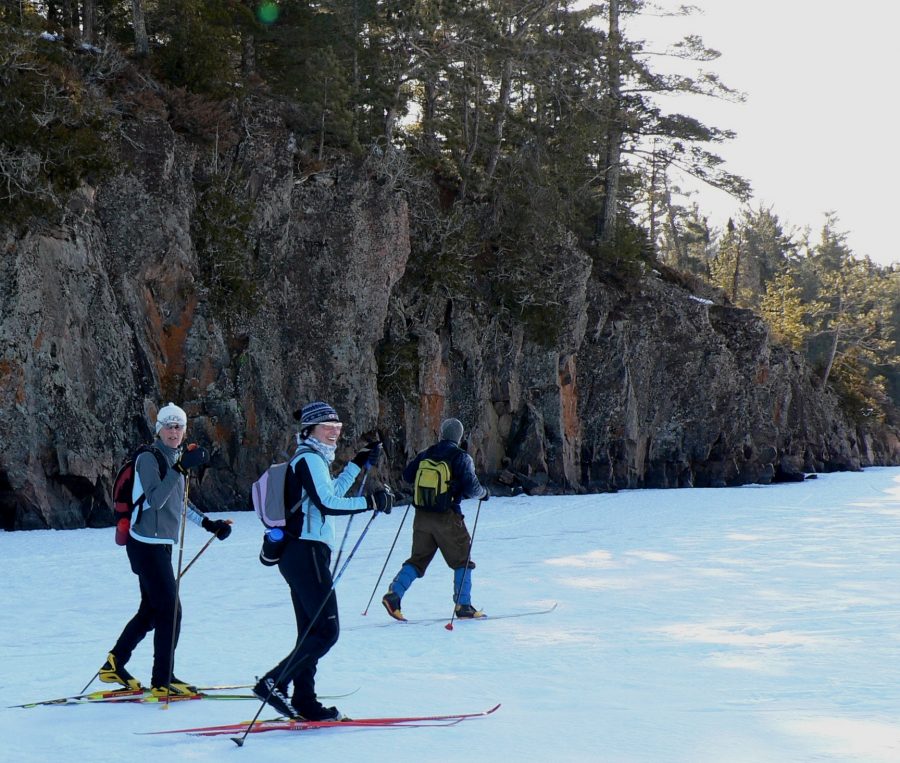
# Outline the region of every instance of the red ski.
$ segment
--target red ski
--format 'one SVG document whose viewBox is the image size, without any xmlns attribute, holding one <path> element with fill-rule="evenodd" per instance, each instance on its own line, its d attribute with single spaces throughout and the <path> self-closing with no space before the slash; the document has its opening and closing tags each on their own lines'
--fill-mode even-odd
<svg viewBox="0 0 900 763">
<path fill-rule="evenodd" d="M 427 725 L 451 725 L 465 720 L 490 715 L 500 708 L 500 703 L 487 710 L 473 713 L 420 716 L 407 716 L 355 719 L 339 721 L 313 721 L 280 719 L 256 721 L 251 725 L 247 722 L 223 725 L 170 730 L 142 733 L 155 735 L 181 733 L 202 736 L 212 736 L 275 731 L 301 731 L 330 728 L 391 727 L 411 727 Z"/>
</svg>

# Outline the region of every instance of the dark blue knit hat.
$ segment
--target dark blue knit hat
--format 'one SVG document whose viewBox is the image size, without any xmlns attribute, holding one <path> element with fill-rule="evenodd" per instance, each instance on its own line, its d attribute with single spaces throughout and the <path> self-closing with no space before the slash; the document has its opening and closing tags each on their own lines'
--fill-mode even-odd
<svg viewBox="0 0 900 763">
<path fill-rule="evenodd" d="M 340 422 L 340 418 L 334 408 L 326 403 L 318 401 L 305 405 L 299 412 L 300 427 L 302 432 L 303 431 L 323 422 Z"/>
</svg>

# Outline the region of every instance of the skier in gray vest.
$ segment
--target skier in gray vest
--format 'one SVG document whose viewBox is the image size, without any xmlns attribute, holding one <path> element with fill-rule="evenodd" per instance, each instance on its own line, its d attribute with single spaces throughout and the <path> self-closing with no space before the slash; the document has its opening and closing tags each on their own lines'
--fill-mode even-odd
<svg viewBox="0 0 900 763">
<path fill-rule="evenodd" d="M 141 684 L 125 667 L 138 643 L 153 629 L 154 633 L 154 653 L 150 693 L 157 697 L 184 696 L 197 693 L 196 687 L 174 676 L 173 659 L 181 624 L 181 606 L 176 597 L 176 580 L 172 564 L 172 548 L 178 536 L 182 511 L 186 508 L 186 518 L 223 540 L 231 534 L 230 523 L 224 520 L 209 520 L 189 502 L 184 506 L 186 477 L 189 470 L 207 463 L 210 458 L 205 448 L 183 449 L 182 444 L 186 432 L 187 418 L 184 410 L 171 402 L 159 410 L 155 427 L 157 435 L 152 452 L 142 452 L 135 460 L 134 499 L 145 496 L 143 503 L 135 507 L 126 546 L 131 569 L 138 578 L 141 596 L 139 609 L 125 627 L 97 675 L 102 682 L 119 684 L 128 689 L 141 689 Z"/>
</svg>

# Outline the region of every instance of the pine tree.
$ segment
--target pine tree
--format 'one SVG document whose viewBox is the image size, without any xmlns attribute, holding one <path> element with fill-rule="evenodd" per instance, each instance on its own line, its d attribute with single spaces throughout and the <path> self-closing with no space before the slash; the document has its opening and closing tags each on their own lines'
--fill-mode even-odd
<svg viewBox="0 0 900 763">
<path fill-rule="evenodd" d="M 840 367 L 840 361 L 851 352 L 855 360 L 871 366 L 889 358 L 896 359 L 894 342 L 890 336 L 894 293 L 890 291 L 893 279 L 887 277 L 884 271 L 869 260 L 855 258 L 846 243 L 846 234 L 836 231 L 837 216 L 829 214 L 822 230 L 821 239 L 812 257 L 819 284 L 819 298 L 810 306 L 816 329 L 810 336 L 825 341 L 813 345 L 813 351 L 821 360 L 823 381 L 827 382 L 836 366 Z"/>
<path fill-rule="evenodd" d="M 238 77 L 238 64 L 241 54 L 241 29 L 254 23 L 251 13 L 239 0 L 159 0 L 151 18 L 154 34 L 163 44 L 152 56 L 154 65 L 168 82 L 196 93 L 223 95 L 231 91 L 234 82 Z"/>
<path fill-rule="evenodd" d="M 724 290 L 733 304 L 740 304 L 741 299 L 740 286 L 740 276 L 744 244 L 741 233 L 733 219 L 729 218 L 723 238 L 719 244 L 718 251 L 710 266 L 710 279 L 713 284 Z"/>
<path fill-rule="evenodd" d="M 609 244 L 615 235 L 621 165 L 622 145 L 625 132 L 625 112 L 622 93 L 624 82 L 622 70 L 623 42 L 620 27 L 620 0 L 608 0 L 608 27 L 606 41 L 606 85 L 607 89 L 605 131 L 604 139 L 605 151 L 600 169 L 602 180 L 601 206 L 597 219 L 597 239 L 600 244 Z"/>
<path fill-rule="evenodd" d="M 658 237 L 658 258 L 664 263 L 684 272 L 689 272 L 708 280 L 710 276 L 710 266 L 715 254 L 715 235 L 696 203 L 687 208 L 672 201 L 673 194 L 666 192 L 662 200 L 665 217 L 661 225 L 662 232 Z"/>
<path fill-rule="evenodd" d="M 134 32 L 134 53 L 136 57 L 143 58 L 147 56 L 149 52 L 149 40 L 147 32 L 143 0 L 132 0 L 132 21 Z"/>
<path fill-rule="evenodd" d="M 802 301 L 801 292 L 789 270 L 785 267 L 767 283 L 765 293 L 760 302 L 760 311 L 775 336 L 795 350 L 801 350 L 808 330 L 803 321 L 807 312 Z"/>
<path fill-rule="evenodd" d="M 741 278 L 743 293 L 747 306 L 757 309 L 763 296 L 767 291 L 767 284 L 779 273 L 783 271 L 788 262 L 795 254 L 796 248 L 790 236 L 785 234 L 778 216 L 770 209 L 761 206 L 757 209 L 749 208 L 743 211 L 740 224 L 744 249 Z"/>
</svg>

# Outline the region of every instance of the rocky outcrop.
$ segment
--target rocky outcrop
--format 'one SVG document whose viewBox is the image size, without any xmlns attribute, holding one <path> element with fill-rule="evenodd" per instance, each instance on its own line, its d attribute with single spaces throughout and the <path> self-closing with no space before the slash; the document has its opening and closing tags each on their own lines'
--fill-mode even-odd
<svg viewBox="0 0 900 763">
<path fill-rule="evenodd" d="M 644 280 L 640 292 L 630 295 L 607 293 L 594 301 L 589 332 L 579 357 L 590 372 L 583 375 L 581 409 L 587 425 L 583 441 L 582 484 L 588 488 L 720 486 L 800 479 L 804 472 L 858 468 L 871 462 L 870 453 L 861 448 L 855 431 L 843 420 L 831 395 L 822 389 L 798 355 L 771 343 L 764 322 L 749 311 L 726 307 L 654 278 Z M 885 446 L 881 456 L 896 459 L 897 451 Z"/>
<path fill-rule="evenodd" d="M 435 305 L 415 327 L 422 395 L 388 396 L 381 418 L 393 424 L 394 441 L 402 444 L 404 459 L 428 442 L 441 415 L 457 411 L 471 427 L 469 448 L 481 470 L 490 474 L 499 493 L 592 492 L 631 488 L 719 487 L 804 479 L 804 474 L 899 462 L 900 440 L 890 427 L 863 434 L 844 419 L 832 394 L 823 387 L 799 354 L 771 342 L 765 323 L 751 312 L 728 306 L 708 287 L 701 296 L 652 272 L 633 288 L 614 287 L 591 276 L 590 262 L 576 250 L 560 251 L 560 258 L 577 277 L 570 288 L 562 321 L 567 328 L 552 347 L 527 339 L 522 326 L 511 332 L 498 328 L 498 322 L 466 314 L 453 305 L 452 318 Z M 457 325 L 477 327 L 457 332 Z"/>
<path fill-rule="evenodd" d="M 430 442 L 442 417 L 454 415 L 465 421 L 476 466 L 501 492 L 592 491 L 631 487 L 715 486 L 798 478 L 807 472 L 900 462 L 900 446 L 892 432 L 861 436 L 844 420 L 830 394 L 818 386 L 799 356 L 771 344 L 763 323 L 753 315 L 704 298 L 648 272 L 634 287 L 611 286 L 595 273 L 591 260 L 563 233 L 557 236 L 547 265 L 558 280 L 553 332 L 502 314 L 451 290 L 420 290 L 409 276 L 410 222 L 406 198 L 378 160 L 320 168 L 300 165 L 290 131 L 265 109 L 244 122 L 240 140 L 225 160 L 176 134 L 160 119 L 128 123 L 123 171 L 96 187 L 80 188 L 62 227 L 0 232 L 0 520 L 6 529 L 98 527 L 110 523 L 110 487 L 118 463 L 137 443 L 149 440 L 156 407 L 172 399 L 185 407 L 190 417 L 190 438 L 211 446 L 213 461 L 190 495 L 204 510 L 247 508 L 249 485 L 266 466 L 290 447 L 292 411 L 311 398 L 329 399 L 346 417 L 344 457 L 375 431 L 385 439 L 387 457 L 379 476 L 394 481 L 407 458 Z M 209 189 L 226 188 L 237 207 L 217 206 Z M 234 229 L 240 247 L 215 238 Z M 238 211 L 248 218 L 238 231 Z"/>
<path fill-rule="evenodd" d="M 263 116 L 245 128 L 249 137 L 234 150 L 230 165 L 218 170 L 240 179 L 245 207 L 253 210 L 245 264 L 254 289 L 251 304 L 215 304 L 213 290 L 204 281 L 196 247 L 197 175 L 210 176 L 201 150 L 175 135 L 163 121 L 132 125 L 127 144 L 138 147 L 126 171 L 96 189 L 84 188 L 79 195 L 81 215 L 63 227 L 20 234 L 5 231 L 0 290 L 0 515 L 4 528 L 74 527 L 109 524 L 111 481 L 119 462 L 136 444 L 152 439 L 151 422 L 158 406 L 173 399 L 189 412 L 191 438 L 212 446 L 212 464 L 190 495 L 206 509 L 247 507 L 251 479 L 290 445 L 291 412 L 310 398 L 325 397 L 352 416 L 347 429 L 349 441 L 377 425 L 378 406 L 375 354 L 393 287 L 403 274 L 410 247 L 404 199 L 361 167 L 336 167 L 315 177 L 296 169 L 290 134 L 280 122 Z"/>
</svg>

